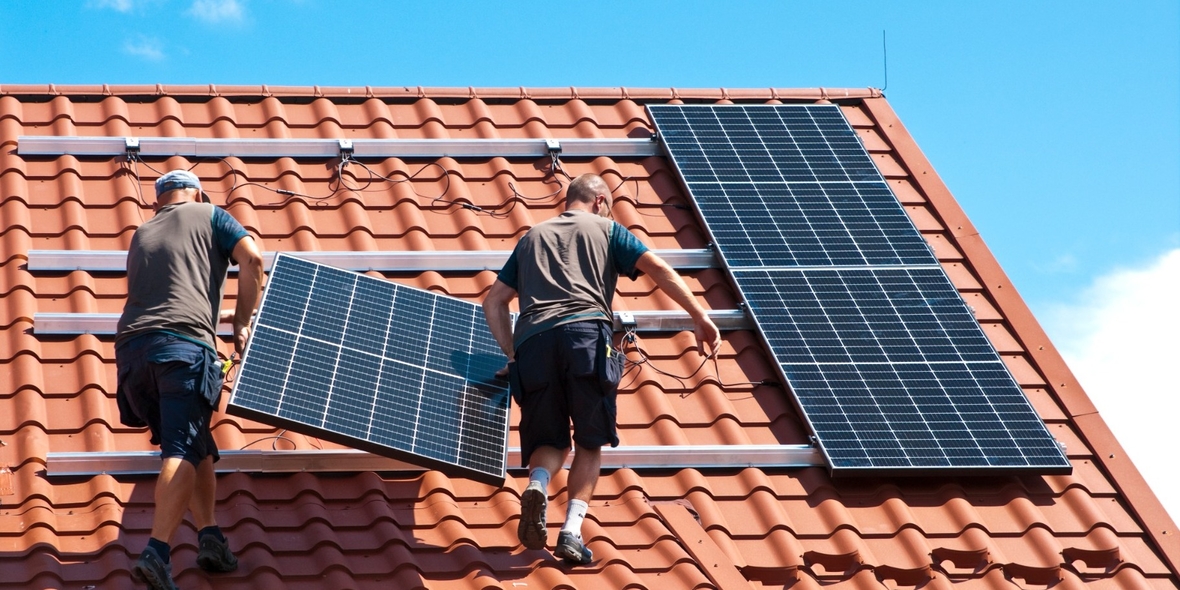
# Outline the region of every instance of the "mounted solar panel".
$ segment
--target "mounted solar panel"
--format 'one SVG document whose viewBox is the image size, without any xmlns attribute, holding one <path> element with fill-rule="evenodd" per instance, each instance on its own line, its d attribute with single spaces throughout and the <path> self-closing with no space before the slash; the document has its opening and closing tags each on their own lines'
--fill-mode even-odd
<svg viewBox="0 0 1180 590">
<path fill-rule="evenodd" d="M 837 107 L 652 105 L 648 106 L 665 147 L 677 167 L 716 243 L 731 268 L 821 265 L 931 264 L 936 262 L 925 241 L 916 230 Z"/>
<path fill-rule="evenodd" d="M 281 254 L 277 255 L 227 409 L 228 413 L 494 485 L 501 484 L 505 473 L 508 427 L 508 385 L 493 374 L 507 362 L 485 324 L 479 305 Z"/>
<path fill-rule="evenodd" d="M 905 212 L 836 105 L 648 105 L 659 135 L 763 338 L 835 474 L 980 473 L 1009 472 L 1070 473 L 1071 466 Z"/>
</svg>

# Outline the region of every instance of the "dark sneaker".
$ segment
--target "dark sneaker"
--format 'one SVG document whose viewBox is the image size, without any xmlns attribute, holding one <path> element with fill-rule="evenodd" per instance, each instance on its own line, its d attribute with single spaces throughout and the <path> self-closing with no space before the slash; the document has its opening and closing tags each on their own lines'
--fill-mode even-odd
<svg viewBox="0 0 1180 590">
<path fill-rule="evenodd" d="M 171 573 L 171 564 L 165 564 L 155 549 L 149 546 L 145 548 L 131 571 L 133 578 L 138 581 L 147 583 L 152 590 L 179 590 L 172 580 Z"/>
<path fill-rule="evenodd" d="M 541 549 L 545 548 L 547 540 L 546 519 L 547 503 L 547 494 L 538 481 L 531 481 L 521 496 L 521 516 L 518 526 L 518 538 L 527 549 Z"/>
<path fill-rule="evenodd" d="M 208 572 L 227 572 L 234 571 L 238 566 L 238 561 L 229 548 L 227 541 L 223 541 L 211 534 L 201 535 L 199 541 L 199 550 L 197 558 L 197 562 L 200 568 Z"/>
<path fill-rule="evenodd" d="M 568 531 L 561 531 L 559 534 L 557 544 L 553 554 L 567 563 L 574 565 L 585 565 L 591 563 L 593 559 L 593 555 L 591 550 L 587 548 L 581 538 Z"/>
</svg>

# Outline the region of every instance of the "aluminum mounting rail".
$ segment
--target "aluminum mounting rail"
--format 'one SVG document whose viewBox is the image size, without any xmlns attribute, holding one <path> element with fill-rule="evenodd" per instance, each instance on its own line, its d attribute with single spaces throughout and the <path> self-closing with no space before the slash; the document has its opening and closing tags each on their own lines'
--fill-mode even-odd
<svg viewBox="0 0 1180 590">
<path fill-rule="evenodd" d="M 120 313 L 42 313 L 33 314 L 33 333 L 40 336 L 63 336 L 87 334 L 98 336 L 115 336 Z M 630 311 L 637 332 L 676 332 L 693 330 L 693 323 L 687 312 L 675 310 Z M 709 316 L 721 331 L 752 330 L 753 324 L 742 310 L 710 310 Z M 228 337 L 233 333 L 230 324 L 219 324 L 218 336 Z M 615 312 L 615 330 L 622 331 L 624 324 L 621 312 Z"/>
<path fill-rule="evenodd" d="M 446 271 L 455 272 L 475 272 L 485 270 L 499 270 L 511 254 L 510 250 L 490 251 L 343 251 L 287 252 L 305 259 L 353 271 L 402 272 Z M 27 270 L 31 272 L 71 272 L 77 270 L 96 272 L 125 272 L 127 252 L 120 250 L 29 250 Z M 719 268 L 720 264 L 712 250 L 706 249 L 652 250 L 676 269 L 681 271 Z M 275 252 L 263 253 L 267 271 L 272 264 Z M 231 267 L 233 273 L 238 267 Z"/>
<path fill-rule="evenodd" d="M 623 446 L 602 448 L 602 469 L 666 469 L 802 468 L 827 466 L 819 449 L 809 445 L 789 444 L 783 445 Z M 395 471 L 427 471 L 422 467 L 358 450 L 344 449 L 340 450 L 221 450 L 221 460 L 214 465 L 217 472 L 269 473 Z M 76 477 L 102 474 L 117 475 L 154 475 L 159 473 L 160 465 L 159 453 L 154 451 L 128 452 L 51 452 L 47 455 L 46 472 L 49 477 Z M 509 447 L 507 465 L 519 465 L 519 447 Z"/>
<path fill-rule="evenodd" d="M 536 158 L 558 153 L 563 157 L 616 157 L 637 158 L 662 155 L 659 143 L 652 138 L 450 139 L 322 139 L 145 137 L 18 136 L 17 153 L 23 156 L 117 156 L 133 152 L 142 157 L 183 157 L 296 158 L 335 158 L 346 152 L 357 158 L 438 158 L 443 157 L 466 158 Z"/>
</svg>

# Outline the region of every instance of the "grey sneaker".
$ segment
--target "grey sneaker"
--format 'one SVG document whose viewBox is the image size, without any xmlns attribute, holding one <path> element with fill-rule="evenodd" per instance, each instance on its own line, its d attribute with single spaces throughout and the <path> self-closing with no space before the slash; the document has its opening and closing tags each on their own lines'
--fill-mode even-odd
<svg viewBox="0 0 1180 590">
<path fill-rule="evenodd" d="M 586 565 L 591 563 L 593 559 L 592 551 L 586 547 L 580 536 L 577 536 L 568 531 L 561 531 L 559 534 L 557 544 L 553 554 L 567 563 L 574 565 Z"/>
<path fill-rule="evenodd" d="M 521 496 L 521 516 L 518 525 L 518 538 L 527 549 L 545 549 L 547 538 L 546 522 L 547 500 L 546 491 L 541 487 L 539 482 L 531 481 Z"/>
<path fill-rule="evenodd" d="M 151 547 L 146 547 L 132 569 L 131 573 L 133 578 L 138 581 L 147 583 L 152 590 L 179 590 L 173 581 L 171 575 L 172 569 L 171 564 L 165 564 L 157 552 Z"/>
<path fill-rule="evenodd" d="M 229 548 L 227 541 L 223 541 L 211 534 L 201 535 L 199 541 L 199 550 L 197 558 L 197 562 L 200 568 L 208 572 L 228 572 L 236 570 L 239 562 Z"/>
</svg>

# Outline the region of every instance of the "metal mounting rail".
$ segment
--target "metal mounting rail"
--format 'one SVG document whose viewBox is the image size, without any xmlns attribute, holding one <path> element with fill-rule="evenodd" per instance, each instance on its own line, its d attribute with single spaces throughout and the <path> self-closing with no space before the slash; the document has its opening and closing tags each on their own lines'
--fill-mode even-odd
<svg viewBox="0 0 1180 590">
<path fill-rule="evenodd" d="M 45 336 L 62 336 L 88 334 L 99 336 L 115 336 L 120 313 L 35 313 L 33 319 L 33 330 L 36 335 Z M 693 322 L 687 312 L 671 310 L 631 311 L 636 325 L 635 330 L 641 332 L 676 332 L 693 330 Z M 753 324 L 742 310 L 712 310 L 707 313 L 721 331 L 748 330 L 753 329 Z M 230 324 L 219 324 L 218 329 L 218 336 L 228 337 L 233 333 Z M 616 330 L 622 330 L 623 323 L 616 312 L 614 322 Z"/>
<path fill-rule="evenodd" d="M 602 469 L 670 469 L 801 468 L 826 466 L 818 449 L 807 444 L 784 445 L 623 446 L 602 448 Z M 381 471 L 427 471 L 423 467 L 357 450 L 344 449 L 340 450 L 238 450 L 220 451 L 221 460 L 214 465 L 218 473 L 242 472 L 248 473 L 343 472 Z M 159 451 L 135 451 L 131 452 L 47 453 L 46 472 L 49 477 L 78 477 L 102 474 L 117 475 L 153 475 L 159 473 L 160 465 Z M 519 465 L 519 447 L 510 447 L 506 463 L 510 466 Z"/>
<path fill-rule="evenodd" d="M 476 272 L 484 270 L 499 270 L 511 254 L 510 250 L 482 251 L 328 251 L 286 252 L 305 259 L 353 271 L 402 272 Z M 70 272 L 78 270 L 93 272 L 125 272 L 127 252 L 122 250 L 29 250 L 27 270 L 31 272 Z M 652 251 L 679 271 L 719 268 L 720 264 L 711 249 L 663 249 Z M 267 252 L 263 255 L 267 271 L 273 262 L 275 252 Z M 236 272 L 236 265 L 229 270 Z"/>
<path fill-rule="evenodd" d="M 349 150 L 354 158 L 438 158 L 443 157 L 466 158 L 538 158 L 557 152 L 563 157 L 644 157 L 662 155 L 658 141 L 650 138 L 462 139 L 272 139 L 154 137 L 18 136 L 17 153 L 23 156 L 117 156 L 135 152 L 141 157 L 183 157 L 298 158 L 334 158 Z"/>
</svg>

